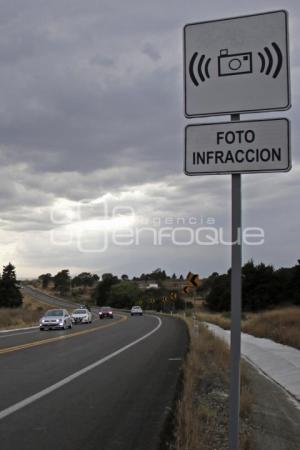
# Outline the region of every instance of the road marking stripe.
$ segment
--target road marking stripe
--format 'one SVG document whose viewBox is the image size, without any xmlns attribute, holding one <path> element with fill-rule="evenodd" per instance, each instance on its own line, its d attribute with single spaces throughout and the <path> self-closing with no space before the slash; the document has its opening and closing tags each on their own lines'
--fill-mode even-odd
<svg viewBox="0 0 300 450">
<path fill-rule="evenodd" d="M 49 343 L 67 339 L 78 336 L 91 333 L 97 331 L 113 326 L 121 322 L 128 320 L 127 316 L 122 316 L 119 320 L 115 321 L 112 323 L 99 327 L 90 328 L 86 330 L 73 333 L 66 335 L 61 336 L 42 340 L 32 342 L 24 344 L 21 344 L 17 346 L 0 349 L 0 355 L 9 353 L 24 349 L 30 348 L 42 345 Z"/>
<path fill-rule="evenodd" d="M 107 356 L 84 368 L 63 379 L 58 382 L 27 398 L 1 411 L 0 412 L 0 420 L 14 413 L 23 408 L 47 395 L 69 383 L 106 362 L 125 351 L 142 341 L 146 339 L 159 330 L 158 329 L 162 326 L 162 322 L 160 318 L 156 316 L 151 316 L 158 320 L 158 325 L 154 329 L 143 336 Z"/>
<path fill-rule="evenodd" d="M 0 339 L 6 338 L 14 336 L 22 336 L 28 334 L 37 333 L 39 329 L 39 327 L 35 327 L 37 328 L 35 330 L 20 332 L 21 333 L 16 333 L 10 334 L 0 335 Z"/>
<path fill-rule="evenodd" d="M 3 334 L 5 334 L 11 332 L 16 332 L 30 330 L 34 329 L 38 329 L 40 327 L 38 326 L 30 326 L 32 327 L 20 328 L 8 329 L 4 330 L 0 330 L 0 335 Z"/>
</svg>

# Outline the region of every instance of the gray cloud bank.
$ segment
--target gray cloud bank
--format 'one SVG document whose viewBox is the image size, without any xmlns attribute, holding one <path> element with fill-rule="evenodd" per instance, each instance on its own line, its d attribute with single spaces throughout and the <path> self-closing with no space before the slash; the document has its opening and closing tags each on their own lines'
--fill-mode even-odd
<svg viewBox="0 0 300 450">
<path fill-rule="evenodd" d="M 245 258 L 251 257 L 278 265 L 293 265 L 299 256 L 296 246 L 299 226 L 299 155 L 297 149 L 299 138 L 299 42 L 296 31 L 299 27 L 300 9 L 297 1 L 273 2 L 243 2 L 156 1 L 149 3 L 145 1 L 64 0 L 42 1 L 34 0 L 5 2 L 1 0 L 0 38 L 0 174 L 1 180 L 0 211 L 2 264 L 12 259 L 23 276 L 37 274 L 41 271 L 70 267 L 73 272 L 88 269 L 100 272 L 109 271 L 134 273 L 160 267 L 179 273 L 193 269 L 205 274 L 215 270 L 226 270 L 230 264 L 229 249 L 224 247 L 174 246 L 154 247 L 149 241 L 136 248 L 119 248 L 112 246 L 103 254 L 81 254 L 75 245 L 54 246 L 50 238 L 51 229 L 61 227 L 51 222 L 51 211 L 58 206 L 63 208 L 85 199 L 109 199 L 109 205 L 131 206 L 141 217 L 213 217 L 228 233 L 230 224 L 230 177 L 187 178 L 182 172 L 183 160 L 183 132 L 186 122 L 183 115 L 182 47 L 182 28 L 185 23 L 276 9 L 287 8 L 290 14 L 291 43 L 292 95 L 293 109 L 285 114 L 274 113 L 273 116 L 288 116 L 292 121 L 293 170 L 287 174 L 244 176 L 244 224 L 264 227 L 266 234 L 265 244 L 260 247 L 245 248 Z M 91 212 L 91 219 L 96 217 L 96 212 Z"/>
</svg>

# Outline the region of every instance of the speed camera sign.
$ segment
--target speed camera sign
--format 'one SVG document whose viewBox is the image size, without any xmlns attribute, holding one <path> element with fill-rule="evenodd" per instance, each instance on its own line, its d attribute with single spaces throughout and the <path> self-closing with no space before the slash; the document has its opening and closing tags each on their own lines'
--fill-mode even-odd
<svg viewBox="0 0 300 450">
<path fill-rule="evenodd" d="M 290 108 L 289 69 L 287 36 L 288 32 L 288 18 L 285 10 L 186 25 L 184 29 L 185 91 L 185 113 L 187 117 L 209 116 L 213 115 L 263 111 L 284 110 Z"/>
</svg>

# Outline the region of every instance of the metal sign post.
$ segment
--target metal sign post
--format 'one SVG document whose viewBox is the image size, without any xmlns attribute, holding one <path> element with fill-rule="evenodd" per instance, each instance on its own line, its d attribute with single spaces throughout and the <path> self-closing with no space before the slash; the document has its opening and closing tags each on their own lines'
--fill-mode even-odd
<svg viewBox="0 0 300 450">
<path fill-rule="evenodd" d="M 241 272 L 242 262 L 241 217 L 241 174 L 232 174 L 232 238 L 231 257 L 232 261 L 231 276 L 231 333 L 230 356 L 230 386 L 229 409 L 229 450 L 239 450 L 239 420 L 240 398 L 240 366 L 241 344 L 241 316 L 242 294 Z M 239 114 L 230 116 L 232 121 L 239 121 L 240 117 Z"/>
</svg>

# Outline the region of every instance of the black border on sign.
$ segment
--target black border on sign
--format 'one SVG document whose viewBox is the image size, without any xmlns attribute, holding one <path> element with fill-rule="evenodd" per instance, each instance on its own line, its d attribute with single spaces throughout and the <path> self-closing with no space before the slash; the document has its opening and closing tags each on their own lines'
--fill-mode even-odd
<svg viewBox="0 0 300 450">
<path fill-rule="evenodd" d="M 287 172 L 291 170 L 292 167 L 291 162 L 290 136 L 290 123 L 289 119 L 285 118 L 274 118 L 272 119 L 263 119 L 251 120 L 235 122 L 232 121 L 228 122 L 217 122 L 201 124 L 190 124 L 185 127 L 185 141 L 184 164 L 184 173 L 189 176 L 214 175 L 244 174 L 263 173 Z M 288 142 L 288 166 L 283 169 L 257 170 L 253 170 L 243 171 L 236 170 L 217 172 L 210 171 L 208 172 L 188 172 L 186 167 L 187 155 L 187 129 L 191 127 L 205 127 L 213 125 L 234 125 L 239 124 L 243 126 L 248 123 L 261 122 L 273 122 L 276 121 L 286 121 L 288 134 L 287 138 Z"/>
<path fill-rule="evenodd" d="M 183 68 L 184 72 L 183 76 L 184 80 L 184 114 L 186 118 L 190 118 L 205 117 L 222 115 L 235 114 L 240 114 L 261 112 L 276 111 L 283 111 L 287 110 L 291 108 L 290 71 L 290 67 L 289 44 L 288 40 L 289 36 L 288 27 L 288 11 L 283 9 L 279 10 L 265 12 L 227 18 L 212 20 L 201 22 L 190 23 L 185 25 L 183 29 L 183 49 L 184 61 Z M 282 107 L 265 108 L 253 109 L 245 110 L 247 109 L 236 110 L 217 112 L 211 112 L 199 114 L 191 114 L 193 115 L 187 113 L 187 99 L 186 84 L 187 86 L 186 74 L 187 70 L 186 65 L 186 28 L 193 25 L 198 25 L 210 23 L 220 22 L 228 20 L 239 19 L 270 14 L 278 13 L 279 12 L 283 12 L 285 15 L 286 46 L 286 60 L 287 82 L 288 104 Z"/>
</svg>

